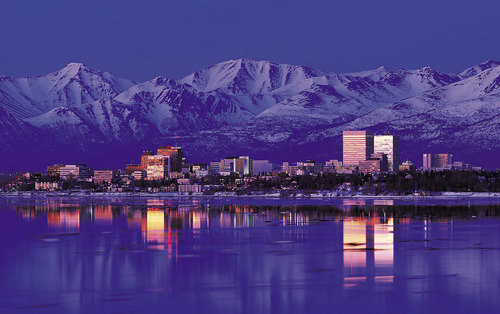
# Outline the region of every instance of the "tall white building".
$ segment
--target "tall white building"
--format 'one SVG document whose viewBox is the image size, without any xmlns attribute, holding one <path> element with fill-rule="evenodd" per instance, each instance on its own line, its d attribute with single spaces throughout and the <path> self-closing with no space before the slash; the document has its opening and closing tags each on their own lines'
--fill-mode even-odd
<svg viewBox="0 0 500 314">
<path fill-rule="evenodd" d="M 386 154 L 388 159 L 389 171 L 397 172 L 399 170 L 400 160 L 400 137 L 393 135 L 374 135 L 374 153 L 381 153 Z"/>
</svg>

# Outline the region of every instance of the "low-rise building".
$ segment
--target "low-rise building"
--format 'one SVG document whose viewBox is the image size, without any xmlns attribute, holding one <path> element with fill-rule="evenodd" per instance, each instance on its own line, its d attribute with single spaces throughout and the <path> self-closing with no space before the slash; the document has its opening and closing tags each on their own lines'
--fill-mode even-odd
<svg viewBox="0 0 500 314">
<path fill-rule="evenodd" d="M 185 174 L 180 172 L 170 172 L 169 175 L 169 179 L 180 179 L 185 178 Z"/>
<path fill-rule="evenodd" d="M 59 182 L 35 182 L 35 190 L 45 190 L 52 191 L 59 190 L 62 188 L 62 184 Z"/>
<path fill-rule="evenodd" d="M 120 171 L 116 170 L 95 170 L 94 173 L 94 183 L 97 184 L 106 184 L 117 183 L 120 179 Z"/>
<path fill-rule="evenodd" d="M 134 171 L 132 175 L 133 175 L 134 180 L 140 181 L 141 180 L 145 180 L 146 178 L 146 171 Z"/>
<path fill-rule="evenodd" d="M 382 153 L 376 153 L 371 155 L 369 159 L 362 161 L 359 162 L 359 172 L 362 173 L 375 173 L 384 172 L 389 170 L 388 166 L 388 162 L 387 155 Z"/>
<path fill-rule="evenodd" d="M 408 160 L 399 165 L 399 171 L 415 172 L 416 170 L 416 165 L 415 165 L 410 161 Z"/>
<path fill-rule="evenodd" d="M 180 179 L 177 179 L 177 183 L 180 185 L 188 185 L 193 184 L 194 180 L 194 178 L 184 178 Z"/>
<path fill-rule="evenodd" d="M 181 193 L 195 193 L 202 192 L 203 190 L 203 185 L 196 184 L 188 185 L 190 184 L 187 184 L 183 185 L 179 185 L 178 187 L 178 191 Z"/>
<path fill-rule="evenodd" d="M 89 179 L 91 176 L 92 170 L 89 168 L 84 164 L 76 164 L 72 165 L 65 165 L 64 167 L 60 167 L 60 179 L 63 180 L 68 180 L 72 179 L 81 180 Z"/>
</svg>

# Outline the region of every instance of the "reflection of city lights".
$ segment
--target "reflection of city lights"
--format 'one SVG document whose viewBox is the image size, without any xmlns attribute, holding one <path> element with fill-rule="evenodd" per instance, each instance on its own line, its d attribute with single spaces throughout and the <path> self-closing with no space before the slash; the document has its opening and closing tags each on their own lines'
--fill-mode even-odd
<svg viewBox="0 0 500 314">
<path fill-rule="evenodd" d="M 145 220 L 143 221 L 142 230 L 145 235 L 145 239 L 147 243 L 158 244 L 151 246 L 151 248 L 161 250 L 165 249 L 165 213 L 162 211 L 147 211 Z"/>
<path fill-rule="evenodd" d="M 133 229 L 141 229 L 142 225 L 142 213 L 139 211 L 134 211 L 127 216 L 127 224 Z"/>
<path fill-rule="evenodd" d="M 164 206 L 165 205 L 165 201 L 160 199 L 148 199 L 147 202 L 147 207 L 150 208 L 160 207 L 160 208 Z"/>
<path fill-rule="evenodd" d="M 113 219 L 113 217 L 111 205 L 95 205 L 93 208 L 92 212 L 93 214 L 94 222 L 104 224 L 111 224 Z"/>
<path fill-rule="evenodd" d="M 351 273 L 353 267 L 366 267 L 366 221 L 361 219 L 352 219 L 350 220 L 344 220 L 343 224 L 344 230 L 344 267 L 348 267 L 351 268 Z"/>
<path fill-rule="evenodd" d="M 55 227 L 65 227 L 78 229 L 80 225 L 80 211 L 59 211 L 57 212 L 47 212 L 47 220 L 48 226 Z"/>
<path fill-rule="evenodd" d="M 373 205 L 377 205 L 392 206 L 394 205 L 394 200 L 377 200 L 377 199 L 373 201 Z"/>
<path fill-rule="evenodd" d="M 389 217 L 387 225 L 375 225 L 375 260 L 376 266 L 383 265 L 392 265 L 394 257 L 393 255 L 394 251 L 394 234 L 393 232 L 394 228 L 393 223 L 393 219 Z"/>
<path fill-rule="evenodd" d="M 392 274 L 392 268 L 394 261 L 394 222 L 393 218 L 389 218 L 386 224 L 380 224 L 380 218 L 365 219 L 361 218 L 344 219 L 343 226 L 344 268 L 346 273 L 345 282 L 347 288 L 358 284 L 351 281 L 360 279 L 359 275 L 369 275 L 379 281 L 384 282 L 392 281 L 386 273 L 388 269 Z M 384 273 L 379 275 L 379 271 Z"/>
<path fill-rule="evenodd" d="M 350 208 L 353 206 L 362 206 L 366 205 L 366 200 L 360 199 L 344 199 L 343 202 L 343 209 L 344 211 L 348 211 L 352 209 Z"/>
</svg>

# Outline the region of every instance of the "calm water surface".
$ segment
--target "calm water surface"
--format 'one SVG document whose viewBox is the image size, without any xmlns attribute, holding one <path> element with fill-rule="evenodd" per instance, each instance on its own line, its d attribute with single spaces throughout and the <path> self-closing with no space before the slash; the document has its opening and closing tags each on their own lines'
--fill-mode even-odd
<svg viewBox="0 0 500 314">
<path fill-rule="evenodd" d="M 414 204 L 395 205 L 391 200 L 373 201 L 346 200 L 331 204 L 223 205 L 224 201 L 133 199 L 0 199 L 0 313 L 277 313 L 500 313 L 500 205 L 440 204 L 436 205 Z"/>
</svg>

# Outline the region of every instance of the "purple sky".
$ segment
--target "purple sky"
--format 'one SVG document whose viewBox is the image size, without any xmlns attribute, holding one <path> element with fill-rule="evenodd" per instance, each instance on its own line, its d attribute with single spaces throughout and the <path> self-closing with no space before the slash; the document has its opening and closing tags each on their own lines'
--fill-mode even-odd
<svg viewBox="0 0 500 314">
<path fill-rule="evenodd" d="M 69 62 L 82 62 L 91 67 L 110 71 L 133 80 L 142 81 L 161 75 L 172 78 L 179 78 L 191 72 L 225 60 L 241 58 L 265 59 L 283 63 L 306 65 L 326 70 L 339 72 L 365 70 L 384 65 L 391 69 L 430 66 L 449 72 L 460 72 L 465 68 L 488 59 L 500 59 L 500 42 L 497 37 L 500 26 L 500 1 L 440 0 L 409 1 L 399 0 L 316 1 L 274 0 L 180 0 L 134 1 L 128 0 L 110 1 L 31 1 L 2 1 L 0 11 L 0 75 L 27 76 L 45 74 L 59 69 Z"/>
</svg>

